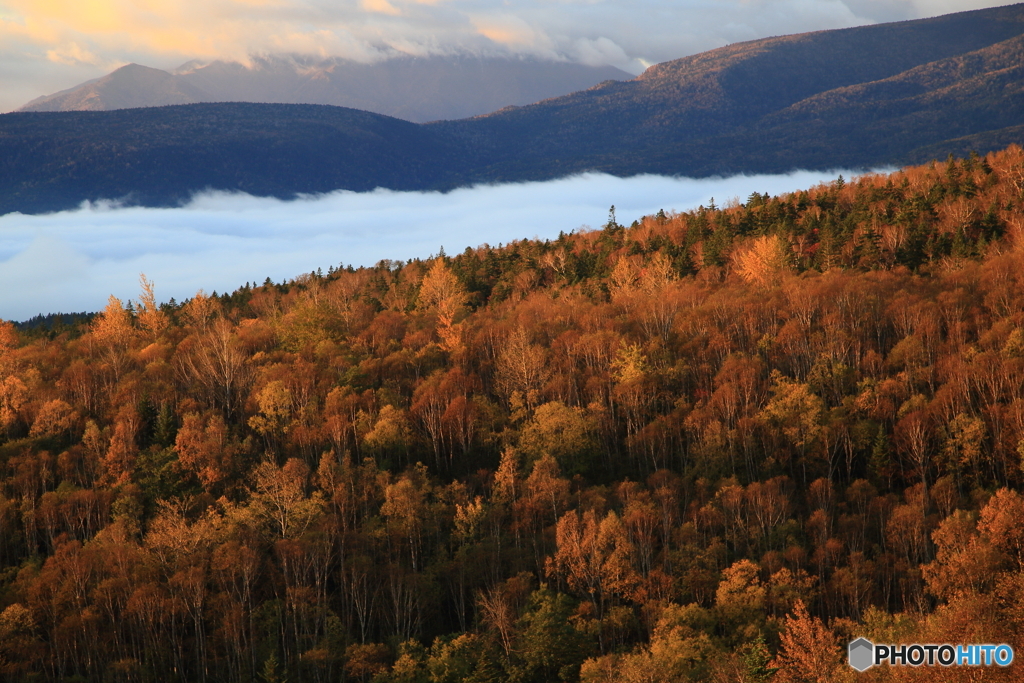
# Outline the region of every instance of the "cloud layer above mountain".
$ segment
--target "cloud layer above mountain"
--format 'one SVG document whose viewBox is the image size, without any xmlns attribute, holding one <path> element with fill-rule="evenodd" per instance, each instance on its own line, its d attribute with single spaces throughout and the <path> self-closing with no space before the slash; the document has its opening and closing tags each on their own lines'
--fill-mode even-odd
<svg viewBox="0 0 1024 683">
<path fill-rule="evenodd" d="M 288 53 L 343 57 L 370 62 L 399 52 L 417 55 L 459 52 L 482 54 L 516 54 L 616 66 L 638 74 L 646 65 L 740 41 L 768 36 L 913 18 L 1004 4 L 999 0 L 672 0 L 522 0 L 512 4 L 499 0 L 174 0 L 77 0 L 0 0 L 0 111 L 9 111 L 33 98 L 95 78 L 131 61 L 166 70 L 190 59 L 246 60 L 250 55 Z"/>
<path fill-rule="evenodd" d="M 541 183 L 482 186 L 447 193 L 405 193 L 380 190 L 370 193 L 339 192 L 290 202 L 233 194 L 202 194 L 182 209 L 115 208 L 108 205 L 87 206 L 75 211 L 38 216 L 11 214 L 0 217 L 0 319 L 24 320 L 38 313 L 102 310 L 110 293 L 124 300 L 137 297 L 140 272 L 155 282 L 160 300 L 189 298 L 199 289 L 222 292 L 269 277 L 279 282 L 319 268 L 346 265 L 371 265 L 383 259 L 427 258 L 443 248 L 450 254 L 486 243 L 495 245 L 526 237 L 557 238 L 559 233 L 604 225 L 613 201 L 620 224 L 663 210 L 689 210 L 714 198 L 719 204 L 757 192 L 786 193 L 834 179 L 840 173 L 798 172 L 789 175 L 743 176 L 694 180 L 645 175 L 626 179 L 594 174 Z"/>
</svg>

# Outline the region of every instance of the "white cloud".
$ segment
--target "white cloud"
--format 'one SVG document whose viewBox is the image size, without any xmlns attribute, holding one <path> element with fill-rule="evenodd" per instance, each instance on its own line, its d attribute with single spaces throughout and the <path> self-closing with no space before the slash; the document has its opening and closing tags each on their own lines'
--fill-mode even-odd
<svg viewBox="0 0 1024 683">
<path fill-rule="evenodd" d="M 734 42 L 768 36 L 913 18 L 1001 4 L 1003 0 L 631 0 L 517 0 L 516 4 L 501 0 L 184 0 L 142 3 L 129 0 L 0 0 L 0 64 L 18 61 L 25 67 L 0 73 L 0 111 L 10 111 L 35 96 L 48 94 L 104 74 L 108 65 L 135 62 L 167 70 L 191 59 L 230 59 L 245 61 L 249 55 L 287 51 L 371 61 L 396 51 L 419 55 L 458 52 L 531 55 L 547 58 L 611 64 L 638 73 L 644 64 L 673 59 Z"/>
<path fill-rule="evenodd" d="M 83 64 L 94 66 L 101 66 L 102 60 L 94 54 L 81 48 L 77 43 L 72 42 L 70 43 L 47 51 L 47 57 L 50 61 L 72 66 Z"/>
<path fill-rule="evenodd" d="M 161 300 L 190 298 L 198 289 L 231 291 L 247 282 L 280 281 L 333 265 L 371 265 L 383 259 L 426 258 L 443 247 L 450 255 L 485 242 L 493 245 L 530 237 L 549 238 L 587 226 L 600 226 L 607 220 L 609 204 L 615 204 L 619 222 L 627 223 L 660 210 L 688 210 L 714 197 L 719 204 L 757 192 L 780 194 L 836 178 L 838 171 L 703 179 L 639 176 L 625 179 L 593 174 L 540 183 L 510 184 L 461 189 L 446 194 L 379 191 L 368 193 L 340 192 L 288 202 L 236 194 L 203 194 L 180 209 L 117 208 L 108 204 L 89 205 L 75 211 L 36 216 L 9 214 L 0 219 L 0 318 L 24 320 L 38 313 L 102 310 L 110 293 L 124 300 L 137 297 L 139 272 L 153 280 Z"/>
<path fill-rule="evenodd" d="M 621 47 L 611 40 L 605 37 L 601 37 L 595 40 L 584 38 L 577 39 L 574 44 L 576 60 L 583 64 L 598 66 L 609 64 L 625 65 L 630 63 L 630 58 Z"/>
</svg>

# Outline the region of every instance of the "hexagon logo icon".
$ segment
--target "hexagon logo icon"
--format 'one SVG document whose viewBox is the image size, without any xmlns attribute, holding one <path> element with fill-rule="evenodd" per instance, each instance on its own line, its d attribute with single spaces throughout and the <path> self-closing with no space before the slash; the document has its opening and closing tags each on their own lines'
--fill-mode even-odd
<svg viewBox="0 0 1024 683">
<path fill-rule="evenodd" d="M 848 661 L 850 666 L 859 672 L 863 672 L 872 666 L 874 662 L 874 644 L 862 637 L 849 643 L 848 650 Z"/>
</svg>

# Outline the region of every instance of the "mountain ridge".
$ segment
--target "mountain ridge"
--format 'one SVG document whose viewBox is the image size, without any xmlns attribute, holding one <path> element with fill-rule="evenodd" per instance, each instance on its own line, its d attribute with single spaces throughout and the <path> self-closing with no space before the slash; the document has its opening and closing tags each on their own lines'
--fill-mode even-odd
<svg viewBox="0 0 1024 683">
<path fill-rule="evenodd" d="M 983 153 L 1018 141 L 1024 109 L 1024 4 L 928 19 L 750 41 L 656 65 L 630 81 L 605 81 L 585 90 L 470 118 L 418 124 L 345 108 L 303 109 L 309 105 L 204 104 L 105 112 L 23 113 L 0 116 L 0 171 L 12 181 L 0 186 L 0 211 L 43 211 L 74 207 L 84 200 L 129 196 L 141 204 L 174 205 L 205 188 L 283 197 L 342 189 L 448 190 L 477 183 L 539 181 L 590 171 L 626 176 L 647 173 L 702 176 L 844 168 L 867 169 L 921 162 L 927 153 L 942 158 L 973 141 Z"/>
<path fill-rule="evenodd" d="M 593 168 L 599 152 L 617 138 L 623 154 L 636 154 L 642 149 L 656 155 L 669 145 L 681 153 L 680 141 L 730 134 L 743 136 L 748 125 L 811 96 L 840 87 L 881 80 L 928 63 L 981 49 L 1024 33 L 1024 12 L 1021 5 L 955 14 L 923 20 L 784 36 L 745 42 L 655 65 L 633 80 L 576 93 L 551 101 L 491 114 L 466 125 L 532 131 L 532 139 L 521 140 L 514 151 L 521 161 L 528 154 L 541 167 L 553 144 L 585 151 L 572 170 Z M 625 164 L 627 173 L 644 172 L 641 167 Z M 717 170 L 690 167 L 693 172 L 706 175 Z M 847 66 L 848 74 L 834 66 L 838 61 Z M 881 46 L 897 46 L 886 53 L 880 51 Z M 586 128 L 578 122 L 587 117 Z"/>
<path fill-rule="evenodd" d="M 510 104 L 526 104 L 582 89 L 604 80 L 629 79 L 632 75 L 611 66 L 597 67 L 565 62 L 459 56 L 418 58 L 398 57 L 369 65 L 336 58 L 318 61 L 276 57 L 255 58 L 250 68 L 235 62 L 214 61 L 210 63 L 188 62 L 170 72 L 135 64 L 126 65 L 103 77 L 27 103 L 17 111 L 95 111 L 208 102 L 233 102 L 326 104 L 359 109 L 421 123 L 441 119 L 457 119 L 490 112 Z"/>
</svg>

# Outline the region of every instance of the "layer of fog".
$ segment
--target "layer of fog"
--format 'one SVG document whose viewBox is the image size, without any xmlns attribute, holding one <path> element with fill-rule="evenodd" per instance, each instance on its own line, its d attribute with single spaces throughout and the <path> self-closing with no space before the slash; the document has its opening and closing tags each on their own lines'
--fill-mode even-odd
<svg viewBox="0 0 1024 683">
<path fill-rule="evenodd" d="M 638 74 L 647 64 L 673 59 L 736 42 L 770 36 L 917 18 L 1002 4 L 1004 0 L 693 0 L 650 0 L 587 2 L 468 0 L 277 0 L 273 2 L 186 0 L 170 3 L 146 3 L 99 0 L 83 3 L 0 0 L 0 111 L 9 111 L 40 95 L 52 93 L 101 76 L 129 62 L 169 70 L 190 59 L 246 60 L 250 55 L 292 53 L 373 61 L 398 53 L 415 55 L 463 53 L 495 55 L 522 55 L 596 65 L 609 64 Z"/>
<path fill-rule="evenodd" d="M 160 300 L 189 298 L 201 287 L 206 293 L 232 291 L 247 282 L 261 283 L 268 277 L 277 283 L 312 271 L 345 265 L 372 265 L 383 259 L 402 260 L 427 258 L 443 249 L 450 255 L 484 244 L 496 245 L 523 238 L 555 239 L 560 233 L 604 225 L 614 203 L 619 224 L 664 211 L 688 211 L 714 199 L 720 205 L 732 199 L 745 200 L 752 192 L 782 194 L 836 179 L 840 172 L 798 172 L 786 175 L 739 176 L 698 180 L 657 176 L 618 177 L 590 174 L 546 182 L 473 187 L 444 194 L 377 190 L 371 193 L 339 192 L 287 202 L 238 194 L 198 194 L 188 206 L 173 209 L 121 208 L 108 204 L 86 205 L 77 210 L 38 216 L 11 214 L 0 217 L 0 318 L 23 320 L 40 313 L 102 310 L 111 293 L 124 301 L 137 298 L 140 272 L 154 282 Z"/>
</svg>

